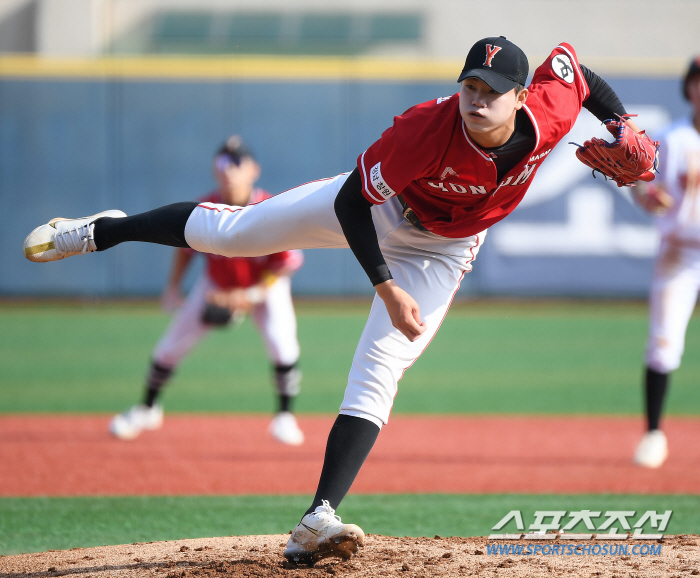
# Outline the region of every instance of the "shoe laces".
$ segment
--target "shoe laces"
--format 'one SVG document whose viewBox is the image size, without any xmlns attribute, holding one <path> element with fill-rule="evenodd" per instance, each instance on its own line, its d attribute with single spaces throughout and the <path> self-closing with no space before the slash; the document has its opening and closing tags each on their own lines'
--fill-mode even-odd
<svg viewBox="0 0 700 578">
<path fill-rule="evenodd" d="M 322 505 L 316 508 L 315 513 L 321 515 L 327 516 L 333 518 L 338 522 L 341 522 L 341 518 L 335 513 L 335 509 L 331 508 L 330 504 L 328 500 L 322 500 Z M 321 509 L 321 511 L 317 510 Z"/>
<path fill-rule="evenodd" d="M 85 254 L 95 250 L 93 241 L 93 248 L 90 247 L 90 242 L 94 240 L 93 234 L 94 230 L 94 223 L 87 223 L 89 224 L 77 226 L 67 229 L 61 231 L 57 231 L 54 237 L 54 246 L 56 251 L 60 253 L 72 253 L 79 252 Z"/>
</svg>

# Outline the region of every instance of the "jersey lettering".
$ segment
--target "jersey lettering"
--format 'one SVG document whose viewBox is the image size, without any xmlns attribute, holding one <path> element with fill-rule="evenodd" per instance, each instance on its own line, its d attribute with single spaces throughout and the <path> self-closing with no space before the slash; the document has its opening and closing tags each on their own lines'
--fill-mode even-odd
<svg viewBox="0 0 700 578">
<path fill-rule="evenodd" d="M 486 47 L 486 59 L 482 66 L 491 67 L 491 63 L 496 53 L 500 51 L 502 48 L 495 45 L 487 44 Z"/>
<path fill-rule="evenodd" d="M 485 186 L 480 186 L 470 185 L 466 186 L 455 183 L 446 183 L 455 193 L 463 194 L 470 193 L 474 195 L 486 195 L 488 192 Z M 449 192 L 444 182 L 440 182 L 436 183 L 427 181 L 427 184 L 432 187 L 439 189 L 444 192 Z M 519 176 L 524 176 L 525 182 L 532 172 L 532 168 L 528 171 L 530 172 L 525 171 Z M 511 176 L 508 181 L 503 184 L 508 184 L 513 177 Z"/>
<path fill-rule="evenodd" d="M 528 162 L 534 162 L 538 160 L 543 159 L 546 155 L 550 153 L 552 149 L 549 149 L 538 155 L 534 156 L 531 157 Z"/>
<path fill-rule="evenodd" d="M 523 170 L 520 174 L 515 180 L 512 184 L 515 185 L 521 185 L 526 183 L 529 178 L 534 172 L 535 168 L 538 165 L 534 162 L 531 166 L 526 164 Z"/>
<path fill-rule="evenodd" d="M 381 173 L 381 161 L 372 168 L 370 172 L 370 176 L 371 182 L 377 192 L 380 194 L 386 199 L 390 198 L 396 194 L 388 185 L 384 180 Z"/>
<path fill-rule="evenodd" d="M 427 184 L 433 188 L 437 188 L 443 191 L 444 192 L 448 192 L 443 182 L 435 183 L 428 181 Z"/>
<path fill-rule="evenodd" d="M 438 98 L 436 103 L 439 104 L 440 104 L 445 101 L 449 100 L 452 97 L 448 96 L 446 97 L 440 97 Z"/>
<path fill-rule="evenodd" d="M 442 173 L 440 179 L 445 179 L 448 175 L 452 175 L 459 176 L 453 169 L 452 167 L 446 167 Z"/>
</svg>

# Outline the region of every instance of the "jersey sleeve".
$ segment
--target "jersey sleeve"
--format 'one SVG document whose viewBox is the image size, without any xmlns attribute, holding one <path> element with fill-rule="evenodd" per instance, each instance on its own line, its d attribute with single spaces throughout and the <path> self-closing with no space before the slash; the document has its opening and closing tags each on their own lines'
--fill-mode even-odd
<svg viewBox="0 0 700 578">
<path fill-rule="evenodd" d="M 411 108 L 403 114 L 395 117 L 393 125 L 382 134 L 381 138 L 374 143 L 358 157 L 358 167 L 362 180 L 362 193 L 372 204 L 380 204 L 399 193 L 412 181 L 427 175 L 429 168 L 433 166 L 439 153 L 439 134 L 444 125 L 449 124 L 450 134 L 452 123 L 445 120 L 450 98 L 454 100 L 459 97 L 454 96 L 433 100 Z"/>
<path fill-rule="evenodd" d="M 589 89 L 579 64 L 574 48 L 567 44 L 563 43 L 556 47 L 542 65 L 537 68 L 528 88 L 531 94 L 541 107 L 543 115 L 546 120 L 546 128 L 549 134 L 541 135 L 548 140 L 558 141 L 571 130 L 589 93 Z M 527 105 L 534 105 L 528 97 Z"/>
</svg>

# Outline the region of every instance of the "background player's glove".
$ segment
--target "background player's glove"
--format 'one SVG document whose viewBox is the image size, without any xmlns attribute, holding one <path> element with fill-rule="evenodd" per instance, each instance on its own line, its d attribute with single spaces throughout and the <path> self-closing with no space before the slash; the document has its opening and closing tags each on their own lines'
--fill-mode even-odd
<svg viewBox="0 0 700 578">
<path fill-rule="evenodd" d="M 211 303 L 207 303 L 202 313 L 202 323 L 216 327 L 223 327 L 227 325 L 231 322 L 233 315 L 232 311 L 228 307 L 224 307 Z"/>
<path fill-rule="evenodd" d="M 631 194 L 635 201 L 641 208 L 650 213 L 659 215 L 667 212 L 674 204 L 673 198 L 661 187 L 657 187 L 653 185 L 648 185 L 644 186 L 638 186 L 632 189 Z"/>
<path fill-rule="evenodd" d="M 644 131 L 637 133 L 627 124 L 626 119 L 634 115 L 626 115 L 617 120 L 608 120 L 604 123 L 607 129 L 615 138 L 614 142 L 610 143 L 603 139 L 595 137 L 578 146 L 576 153 L 577 158 L 592 169 L 615 181 L 619 187 L 626 186 L 633 186 L 636 181 L 652 181 L 655 177 L 659 143 L 650 139 Z"/>
</svg>

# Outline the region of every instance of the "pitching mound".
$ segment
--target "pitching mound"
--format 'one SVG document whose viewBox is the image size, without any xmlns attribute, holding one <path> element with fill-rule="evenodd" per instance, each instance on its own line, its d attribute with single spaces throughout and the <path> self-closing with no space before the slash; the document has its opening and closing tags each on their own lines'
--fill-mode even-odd
<svg viewBox="0 0 700 578">
<path fill-rule="evenodd" d="M 287 535 L 268 535 L 187 540 L 100 547 L 0 557 L 0 578 L 39 577 L 138 577 L 179 578 L 236 576 L 241 577 L 306 577 L 330 575 L 347 576 L 400 576 L 404 578 L 420 576 L 435 576 L 452 577 L 473 575 L 506 577 L 597 576 L 636 577 L 645 576 L 700 575 L 700 535 L 665 537 L 659 554 L 651 555 L 489 555 L 486 538 L 400 538 L 368 535 L 363 549 L 349 562 L 330 559 L 322 561 L 312 568 L 295 566 L 285 561 L 281 554 Z M 630 554 L 634 544 L 652 546 L 658 552 L 659 543 L 626 541 Z M 550 547 L 558 542 L 546 541 Z M 587 542 L 602 545 L 606 542 Z"/>
</svg>

